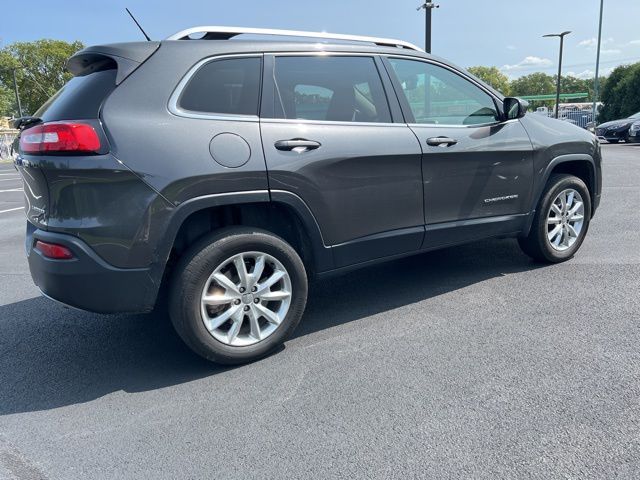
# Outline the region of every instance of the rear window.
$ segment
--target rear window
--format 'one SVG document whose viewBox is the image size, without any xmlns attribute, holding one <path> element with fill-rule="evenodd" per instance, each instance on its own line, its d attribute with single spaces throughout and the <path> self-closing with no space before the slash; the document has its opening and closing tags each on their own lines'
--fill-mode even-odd
<svg viewBox="0 0 640 480">
<path fill-rule="evenodd" d="M 115 82 L 117 69 L 109 69 L 95 72 L 85 76 L 75 77 L 68 82 L 34 113 L 35 117 L 41 118 L 45 121 L 67 120 L 74 119 L 93 119 L 98 118 L 101 105 L 116 86 Z"/>
<path fill-rule="evenodd" d="M 178 103 L 180 109 L 189 111 L 216 114 L 249 115 L 258 115 L 261 69 L 261 59 L 257 57 L 249 57 L 247 58 L 234 58 L 214 60 L 202 66 L 190 79 L 180 97 Z"/>
</svg>

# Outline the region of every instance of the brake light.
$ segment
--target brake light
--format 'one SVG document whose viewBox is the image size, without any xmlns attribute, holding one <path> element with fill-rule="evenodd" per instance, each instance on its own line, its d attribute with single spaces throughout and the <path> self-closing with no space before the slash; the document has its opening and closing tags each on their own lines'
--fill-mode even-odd
<svg viewBox="0 0 640 480">
<path fill-rule="evenodd" d="M 35 248 L 41 252 L 45 257 L 53 259 L 64 260 L 72 259 L 73 255 L 71 251 L 66 247 L 61 245 L 49 243 L 37 240 L 35 244 Z"/>
<path fill-rule="evenodd" d="M 51 122 L 34 126 L 23 131 L 20 136 L 20 148 L 23 153 L 31 153 L 64 152 L 90 153 L 97 153 L 100 149 L 101 145 L 99 136 L 92 126 L 84 123 L 70 122 Z"/>
</svg>

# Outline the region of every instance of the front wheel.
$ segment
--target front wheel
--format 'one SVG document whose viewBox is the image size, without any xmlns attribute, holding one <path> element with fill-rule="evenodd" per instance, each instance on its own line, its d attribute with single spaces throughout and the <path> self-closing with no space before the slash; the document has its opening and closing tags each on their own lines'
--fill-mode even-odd
<svg viewBox="0 0 640 480">
<path fill-rule="evenodd" d="M 173 325 L 180 336 L 190 348 L 200 355 L 217 363 L 232 364 L 249 362 L 265 356 L 284 342 L 298 325 L 305 307 L 307 295 L 307 277 L 302 261 L 294 249 L 279 237 L 257 229 L 234 227 L 206 237 L 193 246 L 182 258 L 173 277 L 170 295 L 169 310 Z"/>
<path fill-rule="evenodd" d="M 574 176 L 565 174 L 554 174 L 549 179 L 538 204 L 529 235 L 518 239 L 521 247 L 524 252 L 535 260 L 551 263 L 557 263 L 565 261 L 571 258 L 581 246 L 587 232 L 591 216 L 591 201 L 588 189 L 582 180 Z"/>
</svg>

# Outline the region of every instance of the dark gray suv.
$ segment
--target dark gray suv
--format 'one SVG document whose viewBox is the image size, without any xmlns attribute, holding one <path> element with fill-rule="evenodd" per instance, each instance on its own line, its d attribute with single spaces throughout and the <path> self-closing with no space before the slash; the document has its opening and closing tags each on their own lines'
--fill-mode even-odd
<svg viewBox="0 0 640 480">
<path fill-rule="evenodd" d="M 164 296 L 177 332 L 192 349 L 208 359 L 224 363 L 246 362 L 264 356 L 290 336 L 304 313 L 308 279 L 386 260 L 489 237 L 517 237 L 524 251 L 538 261 L 560 262 L 571 258 L 581 245 L 601 196 L 601 154 L 595 135 L 565 122 L 525 113 L 526 105 L 514 98 L 506 98 L 463 70 L 402 41 L 321 33 L 204 27 L 187 30 L 161 42 L 129 43 L 90 47 L 71 57 L 67 67 L 76 76 L 32 117 L 20 119 L 20 153 L 15 163 L 24 178 L 27 220 L 26 248 L 32 277 L 45 295 L 81 309 L 105 313 L 151 311 Z M 286 35 L 286 41 L 265 41 L 263 35 Z M 319 37 L 305 43 L 290 37 Z M 246 33 L 262 37 L 247 40 Z"/>
</svg>

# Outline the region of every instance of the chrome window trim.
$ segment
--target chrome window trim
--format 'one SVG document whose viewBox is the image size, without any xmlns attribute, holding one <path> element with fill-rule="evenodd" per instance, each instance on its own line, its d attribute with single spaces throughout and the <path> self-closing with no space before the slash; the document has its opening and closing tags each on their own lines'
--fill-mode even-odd
<svg viewBox="0 0 640 480">
<path fill-rule="evenodd" d="M 169 112 L 179 117 L 214 120 L 253 122 L 259 122 L 259 115 L 228 114 L 211 112 L 212 113 L 201 112 L 183 109 L 178 104 L 180 97 L 190 80 L 201 67 L 211 62 L 223 59 L 232 58 L 258 58 L 262 59 L 265 53 L 243 53 L 241 54 L 229 54 L 215 55 L 202 59 L 189 69 L 177 85 L 169 98 L 168 107 Z M 260 74 L 260 82 L 262 82 L 262 68 Z M 260 98 L 257 107 L 259 111 L 260 103 Z"/>
<path fill-rule="evenodd" d="M 395 123 L 373 122 L 360 122 L 338 121 L 317 120 L 301 119 L 287 119 L 265 118 L 260 117 L 260 123 L 273 123 L 290 124 L 311 125 L 315 124 L 320 125 L 350 126 L 360 126 L 383 127 L 406 127 L 409 125 L 405 123 Z"/>
</svg>

